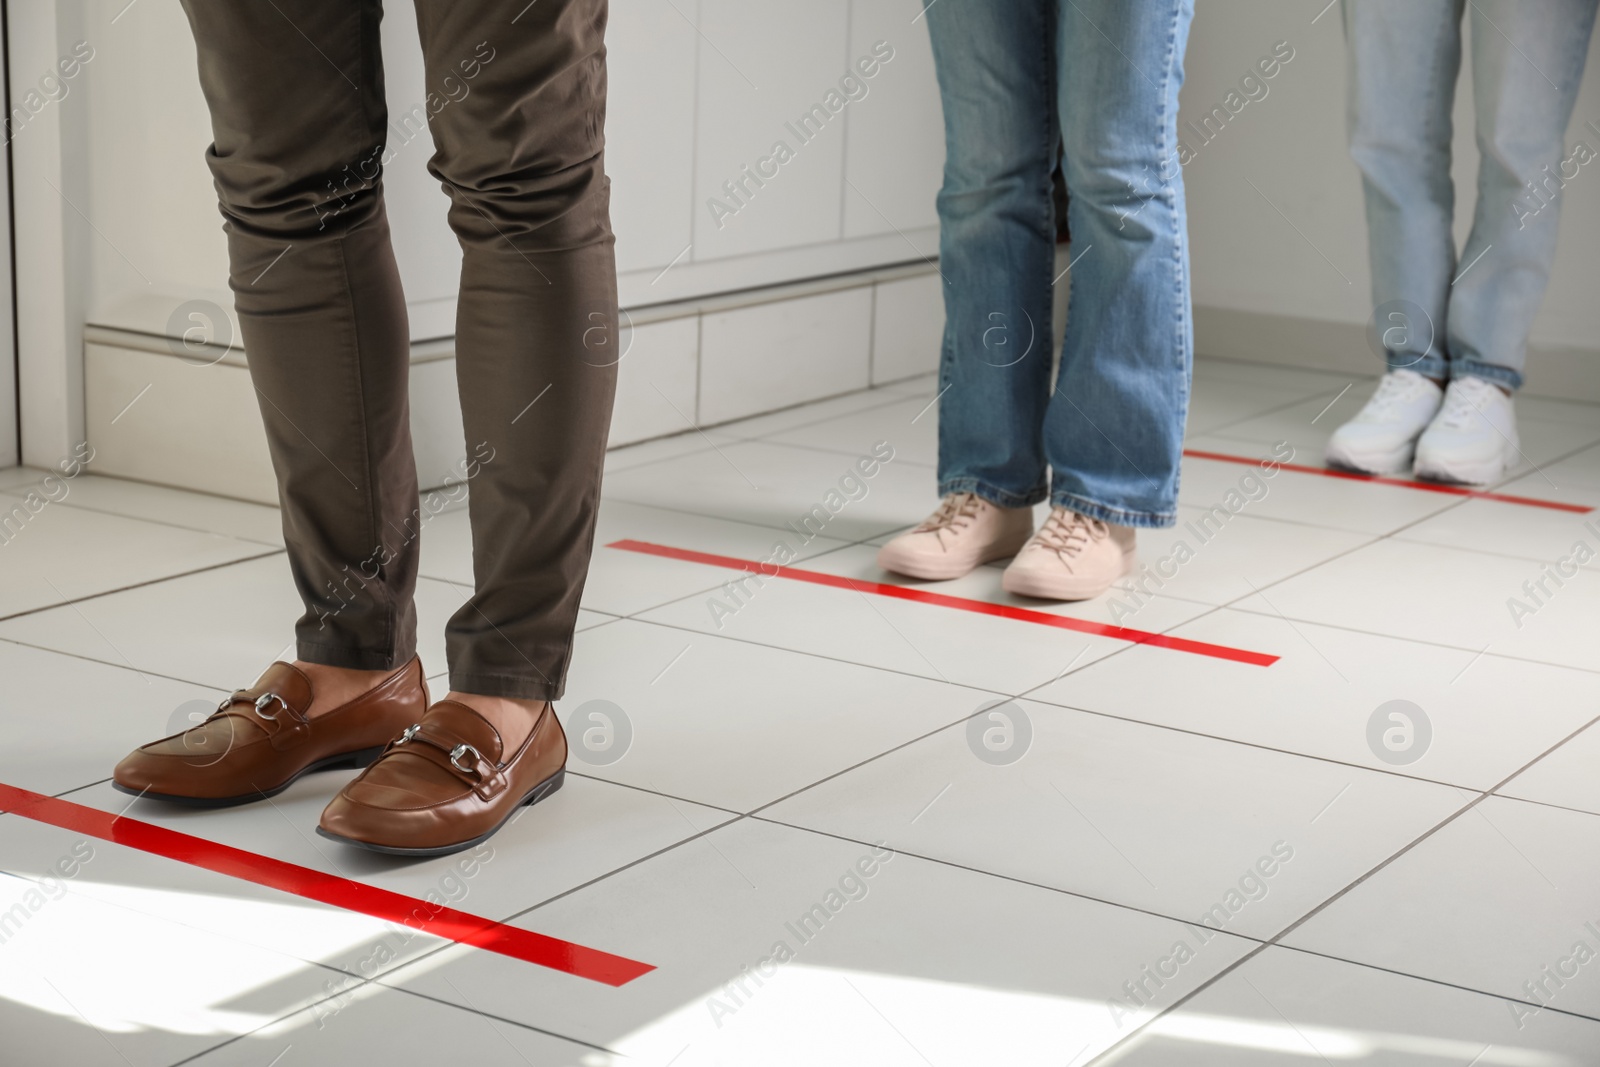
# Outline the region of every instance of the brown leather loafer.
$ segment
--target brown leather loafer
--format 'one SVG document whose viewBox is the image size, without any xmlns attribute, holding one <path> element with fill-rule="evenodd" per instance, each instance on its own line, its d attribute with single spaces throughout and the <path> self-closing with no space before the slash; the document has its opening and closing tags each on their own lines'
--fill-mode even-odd
<svg viewBox="0 0 1600 1067">
<path fill-rule="evenodd" d="M 498 731 L 472 708 L 454 700 L 442 700 L 392 742 L 379 759 L 343 788 L 324 811 L 317 831 L 322 836 L 381 853 L 418 857 L 444 855 L 473 847 L 493 835 L 521 806 L 532 805 L 554 793 L 563 784 L 568 742 L 551 704 L 547 703 L 524 744 L 507 758 Z"/>
<path fill-rule="evenodd" d="M 306 772 L 337 767 L 365 767 L 382 753 L 384 745 L 427 707 L 428 693 L 420 661 L 416 657 L 373 689 L 339 707 L 309 719 L 305 713 L 312 700 L 311 682 L 300 669 L 280 661 L 270 665 L 253 688 L 235 691 L 210 717 L 195 727 L 136 749 L 119 763 L 112 774 L 114 787 L 123 792 L 199 807 L 223 807 L 276 796 Z"/>
</svg>

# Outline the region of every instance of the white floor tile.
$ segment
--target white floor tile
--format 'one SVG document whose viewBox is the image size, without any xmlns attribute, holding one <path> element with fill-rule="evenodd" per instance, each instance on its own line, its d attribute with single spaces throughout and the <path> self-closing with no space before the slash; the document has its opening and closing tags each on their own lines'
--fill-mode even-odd
<svg viewBox="0 0 1600 1067">
<path fill-rule="evenodd" d="M 1540 471 L 1523 476 L 1518 480 L 1503 487 L 1505 492 L 1521 492 L 1527 495 L 1561 499 L 1563 494 L 1571 492 L 1577 494 L 1572 502 L 1593 504 L 1596 491 L 1600 489 L 1600 445 L 1582 450 L 1560 460 L 1541 465 Z"/>
<path fill-rule="evenodd" d="M 1188 440 L 1186 448 L 1241 458 L 1249 462 L 1240 463 L 1190 456 L 1184 458 L 1180 483 L 1180 503 L 1207 509 L 1225 505 L 1231 491 L 1246 499 L 1253 495 L 1261 498 L 1248 504 L 1241 513 L 1368 534 L 1386 534 L 1460 502 L 1459 496 L 1408 487 L 1280 469 L 1269 479 L 1261 479 L 1260 463 L 1280 455 L 1292 457 L 1285 461 L 1307 466 L 1321 467 L 1320 451 L 1310 454 L 1302 447 L 1277 453 L 1274 443 L 1253 443 L 1218 437 L 1201 437 Z M 1258 482 L 1267 486 L 1265 495 L 1254 487 Z"/>
<path fill-rule="evenodd" d="M 280 553 L 230 566 L 217 568 L 0 622 L 2 637 L 226 691 L 249 686 L 274 658 L 293 658 L 293 626 L 303 609 L 290 578 L 285 557 Z M 463 603 L 468 591 L 447 582 L 422 578 L 417 587 L 419 653 L 430 676 L 445 665 L 443 631 L 445 620 Z M 171 710 L 163 700 L 141 701 L 139 714 L 164 723 Z"/>
<path fill-rule="evenodd" d="M 1558 477 L 1545 472 L 1546 465 L 1557 466 L 1560 460 L 1594 445 L 1600 438 L 1600 427 L 1592 424 L 1522 419 L 1518 423 L 1519 443 L 1517 460 L 1506 474 L 1505 480 L 1531 474 L 1554 490 L 1562 485 Z"/>
<path fill-rule="evenodd" d="M 185 530 L 131 518 L 48 503 L 33 512 L 18 498 L 0 494 L 0 511 L 15 517 L 6 519 L 5 540 L 0 545 L 0 616 L 16 614 L 273 551 L 269 546 L 210 533 Z"/>
<path fill-rule="evenodd" d="M 775 442 L 800 445 L 858 456 L 869 451 L 879 441 L 891 441 L 896 448 L 896 460 L 936 466 L 938 462 L 938 406 L 930 398 L 912 397 L 772 434 L 767 438 Z"/>
<path fill-rule="evenodd" d="M 1281 386 L 1269 386 L 1197 377 L 1192 384 L 1186 430 L 1191 436 L 1215 433 L 1235 423 L 1292 405 L 1304 398 L 1328 391 L 1323 383 L 1315 381 Z"/>
<path fill-rule="evenodd" d="M 581 737 L 573 737 L 572 767 L 597 776 L 740 812 L 751 810 L 971 713 L 986 695 L 971 689 L 712 636 L 624 619 L 581 635 L 562 713 L 586 715 L 589 701 L 605 701 L 619 709 L 631 724 L 631 740 L 620 758 L 599 766 L 583 751 Z"/>
<path fill-rule="evenodd" d="M 1595 647 L 1600 615 L 1600 569 L 1582 568 L 1560 588 L 1547 584 L 1552 594 L 1538 605 L 1528 598 L 1522 583 L 1541 578 L 1541 565 L 1526 560 L 1395 540 L 1383 539 L 1237 603 L 1241 609 L 1372 632 L 1426 640 L 1475 651 L 1486 648 L 1495 653 L 1584 668 L 1596 667 Z M 1510 604 L 1518 599 L 1534 613 L 1513 612 Z"/>
<path fill-rule="evenodd" d="M 766 817 L 1106 900 L 1198 924 L 1214 914 L 1210 925 L 1249 937 L 1270 938 L 1461 806 L 1462 801 L 1451 788 L 1020 700 L 940 732 L 799 794 L 761 813 Z M 990 737 L 1003 752 L 1021 752 L 1016 762 L 995 766 L 979 755 Z"/>
<path fill-rule="evenodd" d="M 1213 431 L 1212 436 L 1268 444 L 1286 440 L 1299 451 L 1298 462 L 1321 467 L 1326 441 L 1338 427 L 1356 415 L 1371 396 L 1377 379 L 1349 380 L 1323 389 L 1294 404 L 1245 418 Z"/>
<path fill-rule="evenodd" d="M 1502 795 L 1571 808 L 1600 816 L 1600 726 L 1591 725 L 1586 729 L 1529 767 L 1497 792 Z M 1591 710 L 1599 711 L 1591 700 Z"/>
<path fill-rule="evenodd" d="M 1214 605 L 1229 602 L 1370 541 L 1371 535 L 1257 518 L 1251 514 L 1248 501 L 1235 515 L 1225 506 L 1219 511 L 1182 504 L 1178 507 L 1178 526 L 1138 531 L 1138 571 L 1117 584 L 1119 588 L 1138 595 L 1122 595 L 1125 610 L 1117 613 L 1126 625 L 1138 627 L 1151 596 L 1186 598 Z M 1266 494 L 1272 491 L 1272 482 L 1262 481 Z M 1289 477 L 1281 471 L 1274 479 Z"/>
<path fill-rule="evenodd" d="M 804 544 L 793 532 L 780 534 L 768 526 L 700 516 L 683 511 L 607 499 L 602 501 L 582 603 L 589 608 L 615 615 L 629 614 L 717 586 L 738 572 L 729 569 L 656 557 L 607 547 L 617 541 L 634 540 L 759 562 L 773 558 L 774 546 L 781 537 L 800 558 L 809 558 L 844 547 L 848 541 L 819 536 Z M 428 527 L 422 541 L 421 573 L 470 587 L 473 580 L 470 525 L 465 512 L 439 517 Z M 692 499 L 680 503 L 692 509 Z"/>
<path fill-rule="evenodd" d="M 1588 539 L 1591 549 L 1600 555 L 1600 535 L 1584 528 L 1591 520 L 1600 531 L 1600 510 L 1583 514 L 1497 500 L 1468 499 L 1394 535 L 1396 539 L 1466 549 L 1478 552 L 1517 557 L 1537 563 L 1552 562 L 1570 553 L 1577 541 Z M 1532 493 L 1509 487 L 1504 492 L 1539 499 L 1572 500 L 1572 492 L 1551 493 L 1534 486 Z M 1512 484 L 1526 490 L 1528 477 Z M 1537 474 L 1530 479 L 1542 481 Z"/>
<path fill-rule="evenodd" d="M 1600 880 L 1600 817 L 1493 796 L 1414 848 L 1286 937 L 1285 944 L 1436 981 L 1600 1018 L 1600 983 L 1593 972 L 1600 962 L 1600 903 L 1593 888 Z M 1529 1029 L 1543 1025 L 1542 1011 L 1523 1020 Z"/>
<path fill-rule="evenodd" d="M 453 1063 L 468 1055 L 475 1067 L 620 1067 L 622 1060 L 588 1046 L 484 1016 L 476 1012 L 375 984 L 342 989 L 334 996 L 191 1061 L 197 1067 L 277 1067 L 345 1067 L 356 1062 L 386 1062 L 398 1064 Z"/>
<path fill-rule="evenodd" d="M 1600 712 L 1600 674 L 1356 632 L 1226 609 L 1174 628 L 1173 636 L 1278 655 L 1280 660 L 1266 668 L 1200 656 L 1175 656 L 1158 648 L 1136 647 L 1029 694 L 1034 699 L 1482 790 L 1488 790 Z M 1406 700 L 1422 712 L 1403 709 L 1410 719 L 1428 724 L 1384 742 L 1385 731 L 1401 724 L 1379 709 L 1395 700 Z"/>
<path fill-rule="evenodd" d="M 111 845 L 42 826 L 31 836 L 47 865 L 67 862 L 72 878 L 22 871 L 24 878 L 0 870 L 0 911 L 6 915 L 0 983 L 0 1031 L 4 1031 L 6 1063 L 164 1067 L 230 1038 L 253 1030 L 318 998 L 328 973 L 272 946 L 208 931 L 193 923 L 160 917 L 148 905 L 185 896 L 181 890 L 157 885 L 139 887 L 101 881 Z M 239 918 L 283 922 L 291 917 L 282 909 Z M 0 820 L 0 832 L 12 843 L 8 825 L 22 821 L 8 815 Z M 201 898 L 190 900 L 192 910 L 203 910 L 208 902 Z M 9 848 L 5 868 L 15 870 Z"/>
<path fill-rule="evenodd" d="M 39 482 L 47 473 L 59 473 L 38 468 L 18 466 L 0 468 L 0 488 L 8 488 L 20 485 L 26 485 Z"/>
<path fill-rule="evenodd" d="M 749 579 L 735 589 L 711 589 L 639 615 L 641 619 L 1005 693 L 1016 693 L 1046 683 L 1066 671 L 1127 648 L 1128 640 L 1061 628 L 779 577 L 757 582 Z M 1104 625 L 1116 625 L 1107 599 L 1071 603 L 1045 602 L 1014 596 L 1001 590 L 1001 569 L 983 566 L 960 580 L 924 583 L 910 582 L 879 570 L 872 546 L 854 546 L 797 564 L 797 569 L 844 576 L 860 582 L 909 586 L 941 595 L 1009 606 Z M 1162 597 L 1152 601 L 1125 625 L 1157 633 L 1205 611 L 1202 604 Z"/>
<path fill-rule="evenodd" d="M 1529 396 L 1524 394 L 1515 397 L 1515 410 L 1520 418 L 1567 422 L 1591 426 L 1600 434 L 1600 404 L 1564 400 L 1547 397 Z"/>
<path fill-rule="evenodd" d="M 1247 943 L 1223 934 L 1198 947 L 1188 926 L 903 855 L 879 863 L 867 846 L 746 820 L 617 875 L 518 919 L 547 932 L 655 964 L 656 970 L 616 990 L 453 949 L 395 973 L 386 982 L 599 1044 L 643 1062 L 699 1067 L 715 1064 L 810 1065 L 825 1063 L 904 1065 L 992 1063 L 1064 1063 L 1080 1052 L 1080 1062 L 1131 1030 L 1147 1013 L 1113 1020 L 1105 1000 L 1186 941 L 1190 951 L 1161 992 L 1162 1007 L 1239 957 Z M 803 930 L 798 923 L 815 908 L 827 915 Z"/>
<path fill-rule="evenodd" d="M 1600 1023 L 1549 1012 L 1519 1028 L 1512 1001 L 1291 950 L 1270 947 L 1179 1008 L 1163 1017 L 1117 1052 L 1115 1062 L 1123 1067 L 1262 1067 L 1295 1063 L 1379 1063 L 1393 1067 L 1436 1067 L 1441 1064 L 1572 1066 L 1592 1063 L 1600 1045 Z"/>
<path fill-rule="evenodd" d="M 5 677 L 5 705 L 14 712 L 6 718 L 5 744 L 0 747 L 0 782 L 53 796 L 107 778 L 116 762 L 134 747 L 182 728 L 174 721 L 205 707 L 207 714 L 227 692 L 60 653 L 0 641 L 0 677 Z"/>
<path fill-rule="evenodd" d="M 699 431 L 686 429 L 684 432 L 631 445 L 614 448 L 607 451 L 603 467 L 606 477 L 618 470 L 646 465 L 678 456 L 712 449 L 714 445 L 722 443 L 727 439 L 717 431 Z"/>
<path fill-rule="evenodd" d="M 937 503 L 935 479 L 930 468 L 894 459 L 878 465 L 872 478 L 862 479 L 851 456 L 799 447 L 751 441 L 693 454 L 646 467 L 623 470 L 607 478 L 608 498 L 778 528 L 796 522 L 837 496 L 836 511 L 820 532 L 835 539 L 860 540 L 920 521 Z M 853 487 L 864 481 L 865 491 Z"/>
<path fill-rule="evenodd" d="M 259 504 L 122 479 L 84 473 L 70 480 L 57 479 L 66 489 L 54 489 L 58 502 L 67 506 L 102 512 L 282 547 L 283 541 L 281 517 L 277 509 Z M 21 484 L 4 490 L 7 495 L 23 496 L 33 488 L 30 484 Z"/>
<path fill-rule="evenodd" d="M 308 775 L 272 800 L 220 810 L 195 810 L 127 796 L 104 784 L 67 796 L 70 801 L 424 901 L 437 902 L 486 919 L 502 920 L 729 820 L 732 814 L 570 773 L 562 789 L 541 804 L 521 810 L 491 841 L 454 856 L 422 860 L 394 860 L 317 837 L 315 829 L 323 808 L 352 776 L 348 771 Z M 95 874 L 110 884 L 138 885 L 154 879 L 222 893 L 209 911 L 193 915 L 181 894 L 148 902 L 143 907 L 171 921 L 186 921 L 223 935 L 250 921 L 255 899 L 276 896 L 272 891 L 195 869 L 174 861 L 105 845 Z M 402 928 L 395 937 L 383 938 L 384 922 L 334 908 L 331 913 L 355 936 L 330 941 L 326 930 L 313 929 L 303 938 L 291 932 L 265 932 L 260 943 L 365 978 L 441 946 L 442 939 Z M 299 906 L 313 906 L 303 898 L 277 896 Z M 25 834 L 15 853 L 29 855 Z"/>
<path fill-rule="evenodd" d="M 1300 454 L 1298 462 L 1321 467 L 1328 437 L 1344 422 L 1355 416 L 1373 392 L 1368 383 L 1360 382 L 1340 396 L 1338 389 L 1318 394 L 1296 404 L 1242 419 L 1209 431 L 1191 422 L 1191 437 L 1206 433 L 1217 437 L 1270 444 L 1288 440 Z M 1519 454 L 1507 478 L 1520 476 L 1600 439 L 1600 421 L 1568 419 L 1549 420 L 1524 417 L 1519 418 Z"/>
<path fill-rule="evenodd" d="M 446 940 L 418 929 L 316 901 L 161 856 L 95 839 L 87 840 L 93 856 L 69 884 L 73 894 L 104 905 L 124 909 L 152 921 L 177 924 L 226 941 L 243 949 L 281 954 L 319 972 L 316 987 L 346 985 L 349 976 L 369 977 L 405 960 L 445 947 Z M 43 879 L 80 837 L 14 814 L 0 818 L 0 840 L 4 846 L 4 869 L 25 877 Z M 433 884 L 441 901 L 446 891 L 472 893 L 474 882 L 490 876 L 494 861 L 479 868 L 477 877 Z M 276 1018 L 297 1006 L 290 1005 L 267 1018 Z M 134 802 L 127 796 L 118 812 Z"/>
</svg>

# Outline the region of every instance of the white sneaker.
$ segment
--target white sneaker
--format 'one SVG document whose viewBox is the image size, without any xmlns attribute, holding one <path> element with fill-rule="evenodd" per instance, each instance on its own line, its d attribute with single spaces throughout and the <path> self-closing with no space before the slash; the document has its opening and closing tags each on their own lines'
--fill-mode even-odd
<svg viewBox="0 0 1600 1067">
<path fill-rule="evenodd" d="M 987 562 L 1012 556 L 1024 545 L 1032 530 L 1032 507 L 1001 508 L 967 492 L 946 496 L 937 510 L 916 528 L 889 541 L 880 550 L 876 560 L 882 569 L 917 578 L 939 580 L 958 578 Z"/>
<path fill-rule="evenodd" d="M 1135 564 L 1135 529 L 1094 520 L 1065 507 L 1055 507 L 1041 529 L 1029 540 L 1003 574 L 1002 587 L 1013 594 L 1056 600 L 1084 600 L 1103 594 L 1118 579 L 1131 572 Z"/>
<path fill-rule="evenodd" d="M 1358 415 L 1335 430 L 1326 447 L 1325 458 L 1329 466 L 1378 475 L 1403 473 L 1411 466 L 1417 440 L 1440 409 L 1446 391 L 1426 377 L 1409 369 L 1391 370 L 1381 378 L 1374 394 Z"/>
<path fill-rule="evenodd" d="M 1445 481 L 1479 484 L 1495 481 L 1515 463 L 1519 446 L 1512 398 L 1492 382 L 1475 376 L 1467 376 L 1450 381 L 1442 409 L 1423 433 L 1416 449 L 1415 474 L 1419 477 Z"/>
</svg>

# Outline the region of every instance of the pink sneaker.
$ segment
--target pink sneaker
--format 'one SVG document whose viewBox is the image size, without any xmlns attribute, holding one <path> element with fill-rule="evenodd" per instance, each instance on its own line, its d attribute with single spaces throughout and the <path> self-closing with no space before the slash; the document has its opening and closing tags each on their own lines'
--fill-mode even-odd
<svg viewBox="0 0 1600 1067">
<path fill-rule="evenodd" d="M 1001 586 L 1010 593 L 1038 598 L 1071 601 L 1088 599 L 1104 593 L 1113 583 L 1133 570 L 1135 563 L 1135 529 L 1094 520 L 1065 507 L 1055 507 L 1040 530 L 1031 538 L 1004 572 Z"/>
<path fill-rule="evenodd" d="M 986 562 L 1014 555 L 1027 542 L 1032 526 L 1032 508 L 1000 508 L 969 492 L 947 495 L 933 514 L 913 530 L 895 537 L 881 548 L 876 560 L 883 569 L 916 578 L 940 580 L 962 577 Z"/>
</svg>

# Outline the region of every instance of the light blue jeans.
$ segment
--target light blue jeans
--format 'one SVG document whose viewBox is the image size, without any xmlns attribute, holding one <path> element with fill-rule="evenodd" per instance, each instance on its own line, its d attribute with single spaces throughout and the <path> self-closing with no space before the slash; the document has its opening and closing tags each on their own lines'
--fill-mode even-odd
<svg viewBox="0 0 1600 1067">
<path fill-rule="evenodd" d="M 1192 331 L 1184 196 L 1177 154 L 1176 115 L 1193 0 L 937 0 L 926 8 L 944 111 L 948 158 L 938 202 L 946 323 L 941 360 L 939 493 L 972 492 L 999 506 L 1020 507 L 1046 499 L 1104 521 L 1142 527 L 1172 526 L 1176 519 L 1177 485 L 1192 363 Z M 1059 366 L 1052 389 L 1051 304 L 1055 243 L 1050 177 L 1061 146 L 1071 233 L 1070 310 Z"/>
<path fill-rule="evenodd" d="M 1350 152 L 1363 176 L 1376 321 L 1392 368 L 1408 367 L 1433 378 L 1474 375 L 1516 390 L 1521 385 L 1528 335 L 1544 294 L 1556 246 L 1560 188 L 1591 169 L 1600 172 L 1600 160 L 1586 167 L 1562 147 L 1582 75 L 1598 0 L 1438 0 L 1344 0 L 1343 11 L 1348 46 Z M 1454 191 L 1450 175 L 1453 98 L 1462 54 L 1461 26 L 1464 8 L 1471 26 L 1472 74 L 1480 164 L 1474 222 L 1458 259 L 1453 238 Z"/>
</svg>

